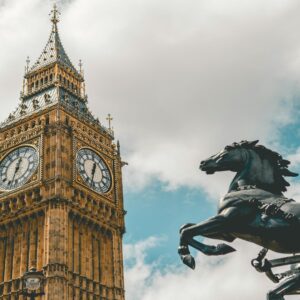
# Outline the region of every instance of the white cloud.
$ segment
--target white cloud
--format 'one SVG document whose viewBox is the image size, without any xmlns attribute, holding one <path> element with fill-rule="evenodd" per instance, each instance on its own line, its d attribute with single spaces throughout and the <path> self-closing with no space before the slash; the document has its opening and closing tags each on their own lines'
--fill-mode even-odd
<svg viewBox="0 0 300 300">
<path fill-rule="evenodd" d="M 230 0 L 225 2 L 214 0 L 191 0 L 183 1 L 159 0 L 129 1 L 113 0 L 72 0 L 63 6 L 60 27 L 62 42 L 74 63 L 80 58 L 84 60 L 90 107 L 105 122 L 106 113 L 111 112 L 114 117 L 116 133 L 121 140 L 123 158 L 131 164 L 124 170 L 126 186 L 134 188 L 142 187 L 154 178 L 163 181 L 171 188 L 179 186 L 201 186 L 214 195 L 223 192 L 229 178 L 223 175 L 210 179 L 198 172 L 199 161 L 216 151 L 221 147 L 236 140 L 261 138 L 264 143 L 276 139 L 276 126 L 290 122 L 291 118 L 289 99 L 297 91 L 300 72 L 300 40 L 296 30 L 300 25 L 299 13 L 300 5 L 298 1 L 251 0 L 247 1 Z M 0 73 L 2 108 L 0 115 L 1 120 L 15 107 L 19 93 L 24 62 L 28 54 L 35 60 L 41 52 L 49 33 L 48 13 L 50 9 L 50 2 L 38 0 L 12 0 L 1 3 L 0 20 L 1 58 Z M 282 99 L 287 99 L 287 106 L 281 103 Z"/>
<path fill-rule="evenodd" d="M 157 242 L 156 238 L 152 237 L 133 245 L 127 245 L 125 248 L 125 266 L 129 259 L 131 264 L 125 268 L 126 297 L 130 300 L 180 300 L 184 299 L 193 300 L 216 300 L 220 299 L 227 300 L 242 300 L 265 299 L 267 292 L 276 286 L 263 274 L 257 272 L 250 266 L 250 260 L 256 256 L 260 248 L 245 242 L 238 241 L 233 244 L 238 251 L 229 255 L 222 257 L 208 257 L 201 254 L 197 255 L 197 266 L 195 272 L 185 267 L 169 266 L 162 270 L 157 270 L 155 261 L 153 264 L 146 263 L 145 258 L 151 247 L 154 247 Z M 299 299 L 293 296 L 287 298 L 290 299 Z"/>
<path fill-rule="evenodd" d="M 153 274 L 154 264 L 145 264 L 145 260 L 146 252 L 151 248 L 155 247 L 161 239 L 155 237 L 151 237 L 136 244 L 124 244 L 124 259 L 129 266 L 126 270 L 126 290 L 129 296 L 129 299 L 142 299 L 144 292 L 146 283 L 148 279 L 152 277 Z"/>
<path fill-rule="evenodd" d="M 298 148 L 295 152 L 290 155 L 289 155 L 288 159 L 291 161 L 291 165 L 293 166 L 298 165 L 300 164 L 300 148 Z"/>
</svg>

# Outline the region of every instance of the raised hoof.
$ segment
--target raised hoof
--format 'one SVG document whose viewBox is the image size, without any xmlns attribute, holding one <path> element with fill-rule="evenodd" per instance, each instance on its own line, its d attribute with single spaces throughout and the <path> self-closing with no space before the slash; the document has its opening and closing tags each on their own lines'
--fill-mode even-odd
<svg viewBox="0 0 300 300">
<path fill-rule="evenodd" d="M 189 255 L 185 255 L 181 256 L 181 258 L 184 264 L 188 266 L 189 267 L 194 270 L 196 265 L 195 262 L 195 260 L 192 255 L 188 254 Z"/>
<path fill-rule="evenodd" d="M 220 244 L 219 243 L 216 247 L 216 254 L 219 255 L 223 255 L 236 251 L 234 248 L 224 243 Z"/>
</svg>

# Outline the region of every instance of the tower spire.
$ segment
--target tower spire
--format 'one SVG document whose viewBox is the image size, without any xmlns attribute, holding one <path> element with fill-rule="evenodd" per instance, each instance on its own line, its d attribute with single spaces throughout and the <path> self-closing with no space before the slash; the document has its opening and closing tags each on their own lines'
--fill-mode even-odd
<svg viewBox="0 0 300 300">
<path fill-rule="evenodd" d="M 52 9 L 49 15 L 52 25 L 52 29 L 47 43 L 42 53 L 36 62 L 31 68 L 28 72 L 29 73 L 35 72 L 45 67 L 54 63 L 58 63 L 72 70 L 76 76 L 81 77 L 81 76 L 71 62 L 65 51 L 59 36 L 58 28 L 57 24 L 60 20 L 59 16 L 61 14 L 56 4 L 54 4 Z"/>
<path fill-rule="evenodd" d="M 50 14 L 51 25 L 51 31 L 47 43 L 38 59 L 32 66 L 28 56 L 25 67 L 25 73 L 21 93 L 20 105 L 14 112 L 11 117 L 4 122 L 0 123 L 0 127 L 4 124 L 9 124 L 19 120 L 51 106 L 58 105 L 63 105 L 65 109 L 72 113 L 80 114 L 80 116 L 94 123 L 98 126 L 102 126 L 96 122 L 96 120 L 89 110 L 86 104 L 87 98 L 85 91 L 85 85 L 83 75 L 82 61 L 80 63 L 78 71 L 72 64 L 64 48 L 59 35 L 58 26 L 60 13 L 56 4 L 54 4 Z M 106 132 L 112 136 L 113 135 L 112 128 L 109 130 L 105 128 Z"/>
</svg>

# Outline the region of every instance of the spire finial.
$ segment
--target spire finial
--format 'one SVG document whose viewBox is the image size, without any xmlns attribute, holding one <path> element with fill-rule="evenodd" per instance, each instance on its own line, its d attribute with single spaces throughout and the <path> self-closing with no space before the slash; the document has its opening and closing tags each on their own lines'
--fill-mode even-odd
<svg viewBox="0 0 300 300">
<path fill-rule="evenodd" d="M 113 119 L 110 113 L 109 113 L 106 119 L 108 122 L 109 126 L 109 130 L 112 130 L 111 122 Z"/>
<path fill-rule="evenodd" d="M 79 71 L 82 76 L 83 76 L 83 67 L 82 69 L 83 65 L 81 58 L 79 61 L 78 67 L 79 65 Z"/>
<path fill-rule="evenodd" d="M 27 56 L 25 69 L 25 73 L 27 73 L 29 70 L 30 59 L 29 56 Z"/>
<path fill-rule="evenodd" d="M 56 3 L 54 3 L 53 8 L 51 11 L 51 13 L 49 14 L 51 17 L 51 21 L 56 27 L 56 25 L 59 21 L 59 17 L 60 13 L 57 7 Z"/>
</svg>

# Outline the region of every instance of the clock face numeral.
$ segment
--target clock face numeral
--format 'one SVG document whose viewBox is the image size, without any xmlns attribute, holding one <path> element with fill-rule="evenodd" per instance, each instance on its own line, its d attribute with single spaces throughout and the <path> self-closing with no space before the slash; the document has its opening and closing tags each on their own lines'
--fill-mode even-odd
<svg viewBox="0 0 300 300">
<path fill-rule="evenodd" d="M 77 153 L 76 165 L 79 173 L 84 182 L 92 189 L 100 193 L 104 193 L 108 192 L 111 186 L 111 177 L 110 172 L 107 166 L 101 157 L 93 151 L 89 149 L 85 148 L 84 149 L 80 149 Z"/>
<path fill-rule="evenodd" d="M 14 150 L 7 155 L 0 163 L 0 188 L 6 190 L 12 190 L 20 187 L 27 182 L 36 170 L 39 162 L 39 157 L 37 152 L 35 148 L 29 146 L 25 146 Z"/>
</svg>

